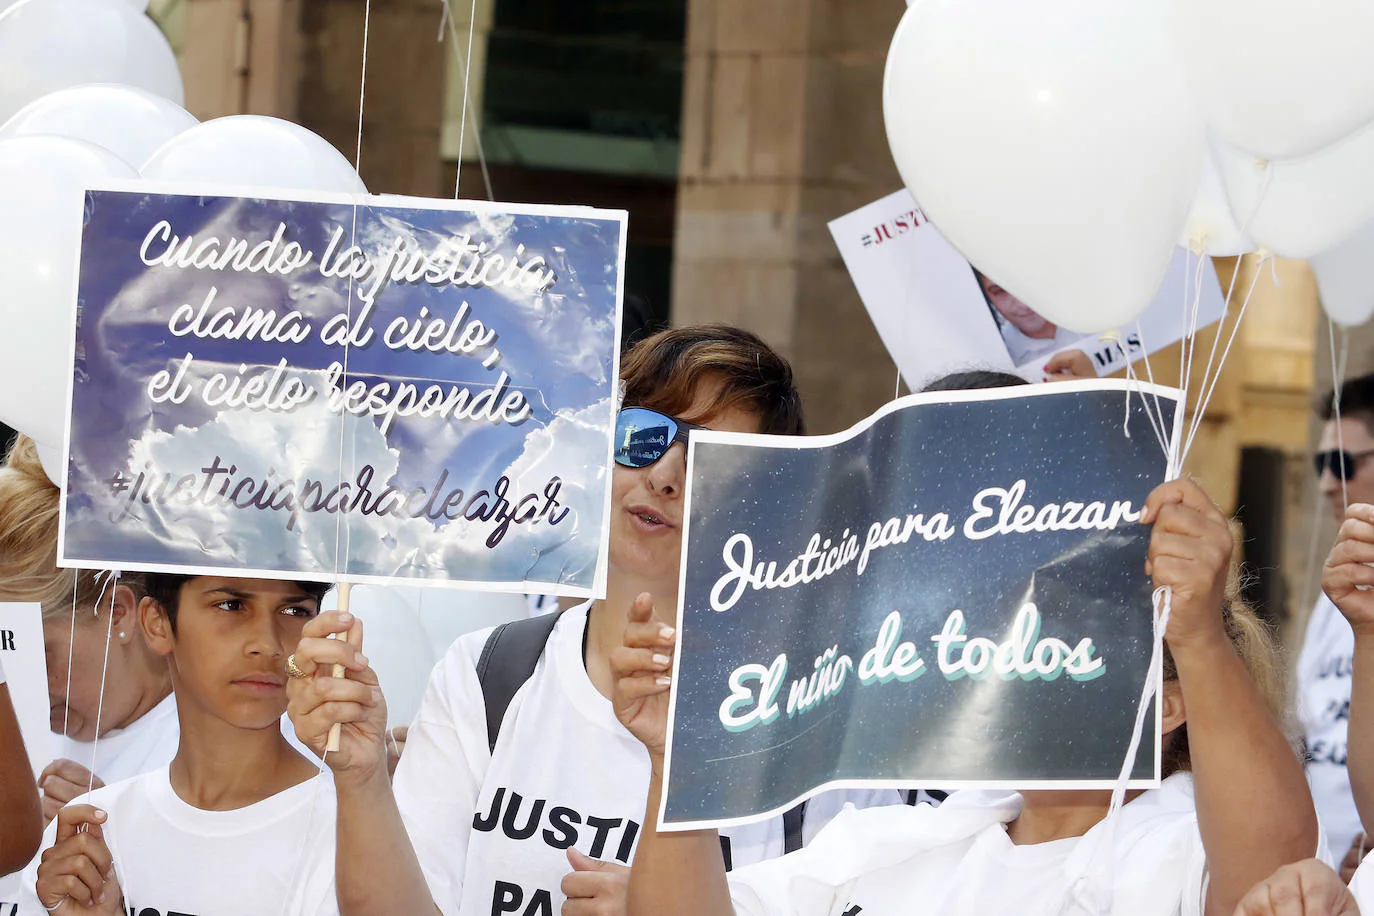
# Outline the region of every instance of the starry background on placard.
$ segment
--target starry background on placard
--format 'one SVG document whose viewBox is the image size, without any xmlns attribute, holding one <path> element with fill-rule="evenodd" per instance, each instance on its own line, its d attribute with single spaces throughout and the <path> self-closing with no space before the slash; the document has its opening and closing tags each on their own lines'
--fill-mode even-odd
<svg viewBox="0 0 1374 916">
<path fill-rule="evenodd" d="M 1122 390 L 1096 390 L 914 405 L 887 415 L 856 437 L 828 448 L 794 448 L 779 436 L 763 447 L 705 442 L 695 444 L 680 660 L 666 813 L 669 823 L 744 816 L 781 807 L 829 779 L 895 779 L 934 789 L 952 781 L 1115 780 L 1127 750 L 1151 648 L 1152 587 L 1143 570 L 1150 530 L 1130 523 L 1113 531 L 1033 533 L 966 540 L 961 529 L 979 490 L 1027 481 L 1025 504 L 1129 500 L 1138 509 L 1165 474 L 1165 457 L 1137 397 L 1132 400 L 1127 437 Z M 870 523 L 913 512 L 943 512 L 960 532 L 945 542 L 914 539 L 874 551 L 862 577 L 855 574 L 857 562 L 819 581 L 787 589 L 747 590 L 733 609 L 718 613 L 710 607 L 710 589 L 725 571 L 723 544 L 738 531 L 753 539 L 754 562 L 776 560 L 780 570 L 804 549 L 812 533 L 836 540 L 847 528 L 863 541 Z M 1042 636 L 1056 636 L 1071 645 L 1091 635 L 1107 673 L 1091 681 L 946 680 L 939 670 L 933 641 L 952 609 L 964 611 L 967 633 L 1004 641 L 1022 601 L 1036 601 L 1043 618 Z M 790 683 L 813 672 L 815 658 L 835 644 L 857 664 L 892 610 L 902 612 L 903 640 L 914 641 L 927 669 L 913 681 L 862 686 L 853 671 L 839 694 L 790 719 L 786 710 Z M 784 651 L 790 664 L 775 721 L 732 734 L 718 720 L 731 672 L 744 663 L 768 665 Z M 1152 777 L 1156 758 L 1152 711 L 1133 775 Z M 1160 398 L 1170 425 L 1174 402 Z"/>
<path fill-rule="evenodd" d="M 617 368 L 622 221 L 580 208 L 548 208 L 538 214 L 465 203 L 429 209 L 368 198 L 367 204 L 92 190 L 88 195 L 80 265 L 65 536 L 67 557 L 127 569 L 158 565 L 485 582 L 523 582 L 591 588 L 600 554 Z M 545 292 L 416 283 L 391 283 L 376 299 L 370 343 L 348 348 L 346 380 L 471 387 L 474 394 L 509 375 L 508 389 L 523 389 L 532 410 L 520 424 L 407 416 L 383 434 L 376 418 L 344 422 L 317 403 L 295 411 L 233 417 L 192 397 L 180 405 L 150 402 L 146 382 L 193 351 L 197 387 L 213 373 L 275 366 L 281 358 L 322 386 L 325 366 L 344 359 L 344 348 L 322 344 L 319 331 L 336 314 L 360 315 L 364 304 L 346 277 L 324 277 L 321 262 L 335 229 L 343 230 L 336 254 L 357 243 L 379 267 L 397 235 L 426 252 L 464 234 L 509 260 L 523 244 L 522 263 L 541 255 L 557 281 Z M 373 490 L 431 488 L 446 473 L 443 491 L 489 489 L 502 474 L 523 468 L 538 485 L 556 475 L 563 481 L 562 504 L 576 513 L 558 528 L 513 525 L 499 545 L 487 549 L 483 524 L 457 521 L 314 515 L 289 528 L 286 513 L 136 505 L 134 515 L 112 522 L 123 506 L 104 481 L 114 473 L 194 474 L 213 458 L 213 446 L 225 461 L 301 480 L 352 481 L 364 461 L 384 470 L 373 482 Z M 288 275 L 145 266 L 138 253 L 150 228 L 165 218 L 178 237 L 266 240 L 283 224 L 286 236 L 314 254 L 311 264 Z M 202 339 L 170 334 L 167 321 L 183 303 L 198 312 L 211 287 L 217 292 L 209 314 L 225 307 L 299 311 L 314 327 L 304 343 Z M 454 317 L 465 301 L 472 317 L 498 332 L 499 362 L 485 367 L 481 357 L 388 349 L 381 337 L 395 318 Z"/>
</svg>

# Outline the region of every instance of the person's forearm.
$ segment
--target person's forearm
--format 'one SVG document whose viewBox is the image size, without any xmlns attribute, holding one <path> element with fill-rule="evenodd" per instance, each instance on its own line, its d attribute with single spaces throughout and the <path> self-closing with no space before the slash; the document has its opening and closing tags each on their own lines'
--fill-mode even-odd
<svg viewBox="0 0 1374 916">
<path fill-rule="evenodd" d="M 1348 773 L 1357 809 L 1364 825 L 1374 824 L 1374 634 L 1363 634 L 1356 632 L 1352 684 L 1348 719 L 1347 756 Z M 1368 825 L 1364 831 L 1370 832 Z"/>
<path fill-rule="evenodd" d="M 627 904 L 627 916 L 732 916 L 733 912 L 718 834 L 715 830 L 661 833 L 656 830 L 662 788 L 661 767 L 656 765 L 651 778 L 643 832 L 636 851 L 631 871 Z"/>
<path fill-rule="evenodd" d="M 38 851 L 44 825 L 40 797 L 6 685 L 0 682 L 0 810 L 5 814 L 0 820 L 0 877 L 24 868 Z"/>
<path fill-rule="evenodd" d="M 396 803 L 384 766 L 369 780 L 359 785 L 337 784 L 338 806 L 336 868 L 337 897 L 341 916 L 392 916 L 403 913 L 409 916 L 438 916 L 440 911 L 433 899 Z"/>
<path fill-rule="evenodd" d="M 1207 857 L 1209 874 L 1207 912 L 1211 916 L 1229 916 L 1246 891 L 1280 867 L 1315 855 L 1318 833 L 1315 811 L 1300 761 L 1273 718 L 1259 690 L 1227 639 L 1219 635 L 1217 639 L 1172 649 L 1183 691 L 1199 825 Z"/>
</svg>

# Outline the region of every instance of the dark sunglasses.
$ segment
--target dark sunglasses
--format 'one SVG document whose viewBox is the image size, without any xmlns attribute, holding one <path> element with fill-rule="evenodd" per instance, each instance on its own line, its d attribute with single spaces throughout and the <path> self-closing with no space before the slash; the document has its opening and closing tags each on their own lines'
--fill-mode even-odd
<svg viewBox="0 0 1374 916">
<path fill-rule="evenodd" d="M 616 463 L 629 468 L 642 468 L 650 466 L 662 458 L 676 442 L 687 443 L 689 431 L 705 428 L 650 409 L 639 407 L 627 407 L 620 410 L 617 417 L 614 459 Z"/>
<path fill-rule="evenodd" d="M 1374 449 L 1353 453 L 1348 451 L 1335 449 L 1316 453 L 1313 457 L 1316 473 L 1319 478 L 1328 468 L 1338 480 L 1347 481 L 1354 477 L 1357 471 L 1357 460 L 1374 454 Z"/>
</svg>

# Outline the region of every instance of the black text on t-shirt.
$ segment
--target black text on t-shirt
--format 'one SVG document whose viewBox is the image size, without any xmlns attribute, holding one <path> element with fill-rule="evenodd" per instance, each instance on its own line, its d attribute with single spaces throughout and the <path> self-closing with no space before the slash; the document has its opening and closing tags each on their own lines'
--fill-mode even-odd
<svg viewBox="0 0 1374 916">
<path fill-rule="evenodd" d="M 585 815 L 570 807 L 552 806 L 544 799 L 527 800 L 517 792 L 501 787 L 496 790 L 488 813 L 479 812 L 474 816 L 473 829 L 482 832 L 491 832 L 499 827 L 508 838 L 518 841 L 538 838 L 551 848 L 565 850 L 575 845 L 585 832 L 591 831 L 591 842 L 586 854 L 595 859 L 611 857 L 624 864 L 629 865 L 640 826 L 636 821 L 618 817 L 610 818 Z"/>
</svg>

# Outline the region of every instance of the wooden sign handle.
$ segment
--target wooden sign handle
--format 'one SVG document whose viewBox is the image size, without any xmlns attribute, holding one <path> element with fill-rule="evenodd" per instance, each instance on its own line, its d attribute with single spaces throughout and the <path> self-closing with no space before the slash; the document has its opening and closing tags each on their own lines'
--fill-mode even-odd
<svg viewBox="0 0 1374 916">
<path fill-rule="evenodd" d="M 344 614 L 350 611 L 351 583 L 340 583 L 338 597 L 338 610 Z M 331 726 L 327 739 L 326 752 L 338 752 L 340 748 L 341 724 L 337 722 Z M 334 678 L 344 677 L 345 671 L 344 665 L 334 664 L 332 674 Z M 334 634 L 333 638 L 340 638 L 344 634 Z"/>
</svg>

